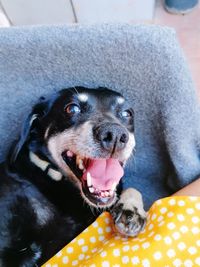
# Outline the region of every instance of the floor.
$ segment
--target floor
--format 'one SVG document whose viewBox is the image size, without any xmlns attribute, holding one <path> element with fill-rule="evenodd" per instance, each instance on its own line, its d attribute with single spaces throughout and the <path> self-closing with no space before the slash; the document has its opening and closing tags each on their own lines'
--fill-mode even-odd
<svg viewBox="0 0 200 267">
<path fill-rule="evenodd" d="M 168 26 L 175 28 L 178 38 L 183 49 L 189 64 L 192 73 L 193 79 L 197 89 L 198 95 L 200 99 L 200 4 L 190 13 L 186 15 L 173 15 L 166 12 L 163 7 L 162 1 L 157 1 L 156 4 L 154 18 L 153 23 Z"/>
<path fill-rule="evenodd" d="M 189 64 L 197 91 L 199 97 L 200 99 L 200 4 L 190 13 L 186 15 L 173 15 L 166 12 L 163 7 L 163 0 L 156 0 L 155 9 L 150 12 L 144 12 L 144 3 L 141 2 L 141 0 L 131 2 L 136 2 L 140 3 L 134 8 L 138 8 L 138 12 L 142 13 L 140 17 L 145 16 L 147 22 L 163 25 L 169 26 L 175 28 L 178 38 L 183 49 Z M 5 0 L 0 0 L 0 27 L 10 27 L 10 22 L 2 5 L 1 4 Z M 70 16 L 74 15 L 74 21 L 71 22 L 77 22 L 77 16 L 79 16 L 80 10 L 83 10 L 83 5 L 78 6 L 79 0 L 70 0 L 70 3 L 74 3 L 74 6 L 72 5 Z M 81 22 L 87 19 L 84 12 L 84 16 L 80 17 Z M 153 6 L 149 5 L 148 7 L 149 11 Z M 77 8 L 77 12 L 75 15 L 74 9 Z M 126 17 L 130 16 L 130 12 L 128 12 Z M 126 0 L 127 1 L 127 5 L 131 3 L 130 1 Z M 134 24 L 134 19 L 130 21 Z M 98 2 L 100 0 L 92 0 Z M 51 0 L 52 5 L 54 0 Z M 87 0 L 89 5 L 90 0 Z M 39 0 L 38 3 L 42 3 Z M 17 4 L 15 8 L 18 8 Z M 94 4 L 92 8 L 95 8 Z M 146 20 L 142 20 L 143 23 Z M 142 9 L 141 8 L 141 3 L 142 4 Z M 65 16 L 65 13 L 62 14 Z M 153 0 L 151 0 L 153 4 Z M 69 15 L 69 8 L 68 13 Z M 148 18 L 151 17 L 151 19 Z M 145 9 L 146 10 L 146 5 Z"/>
</svg>

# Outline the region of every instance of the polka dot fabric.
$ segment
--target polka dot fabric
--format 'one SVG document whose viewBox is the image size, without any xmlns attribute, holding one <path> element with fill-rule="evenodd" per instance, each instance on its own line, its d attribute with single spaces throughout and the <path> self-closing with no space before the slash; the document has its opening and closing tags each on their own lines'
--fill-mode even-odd
<svg viewBox="0 0 200 267">
<path fill-rule="evenodd" d="M 200 266 L 200 197 L 182 197 L 176 196 L 162 199 L 155 202 L 149 211 L 147 224 L 143 232 L 141 232 L 137 238 L 129 238 L 122 236 L 115 231 L 112 219 L 109 213 L 105 212 L 91 225 L 70 243 L 60 251 L 43 266 L 44 267 L 72 266 L 91 267 L 109 267 L 132 266 L 153 267 L 158 266 L 173 267 L 186 266 L 184 267 Z"/>
</svg>

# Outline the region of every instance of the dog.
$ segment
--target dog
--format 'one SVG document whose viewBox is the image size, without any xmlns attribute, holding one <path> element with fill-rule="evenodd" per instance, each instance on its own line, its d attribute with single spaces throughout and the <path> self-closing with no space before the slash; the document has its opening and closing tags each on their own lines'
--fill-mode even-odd
<svg viewBox="0 0 200 267">
<path fill-rule="evenodd" d="M 40 266 L 94 221 L 99 214 L 106 209 L 111 212 L 117 231 L 128 236 L 136 236 L 144 227 L 146 220 L 146 214 L 143 208 L 142 196 L 136 189 L 130 188 L 123 191 L 120 185 L 126 163 L 132 154 L 135 146 L 134 129 L 134 112 L 122 95 L 107 88 L 94 89 L 81 87 L 76 87 L 61 90 L 48 99 L 41 97 L 39 102 L 35 105 L 25 121 L 20 137 L 11 148 L 6 161 L 0 164 L 0 267 L 25 267 Z"/>
</svg>

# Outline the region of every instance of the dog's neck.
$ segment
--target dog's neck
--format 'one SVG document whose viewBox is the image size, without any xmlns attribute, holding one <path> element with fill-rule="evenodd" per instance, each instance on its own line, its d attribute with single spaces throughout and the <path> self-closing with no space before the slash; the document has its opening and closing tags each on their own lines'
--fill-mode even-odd
<svg viewBox="0 0 200 267">
<path fill-rule="evenodd" d="M 51 163 L 45 160 L 41 159 L 38 155 L 31 151 L 30 150 L 29 155 L 30 161 L 36 166 L 39 168 L 54 180 L 56 181 L 60 181 L 61 180 L 63 176 L 61 172 L 56 169 L 55 168 Z"/>
</svg>

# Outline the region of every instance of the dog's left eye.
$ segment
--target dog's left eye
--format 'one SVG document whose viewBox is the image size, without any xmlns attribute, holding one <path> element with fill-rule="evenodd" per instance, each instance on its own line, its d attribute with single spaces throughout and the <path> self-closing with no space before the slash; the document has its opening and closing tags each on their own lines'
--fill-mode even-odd
<svg viewBox="0 0 200 267">
<path fill-rule="evenodd" d="M 125 110 L 121 112 L 121 116 L 125 118 L 129 118 L 132 117 L 132 113 L 131 110 L 127 110 L 129 109 Z"/>
<path fill-rule="evenodd" d="M 66 113 L 71 114 L 77 114 L 81 112 L 81 111 L 80 107 L 76 104 L 70 104 L 66 106 L 65 111 Z"/>
</svg>

